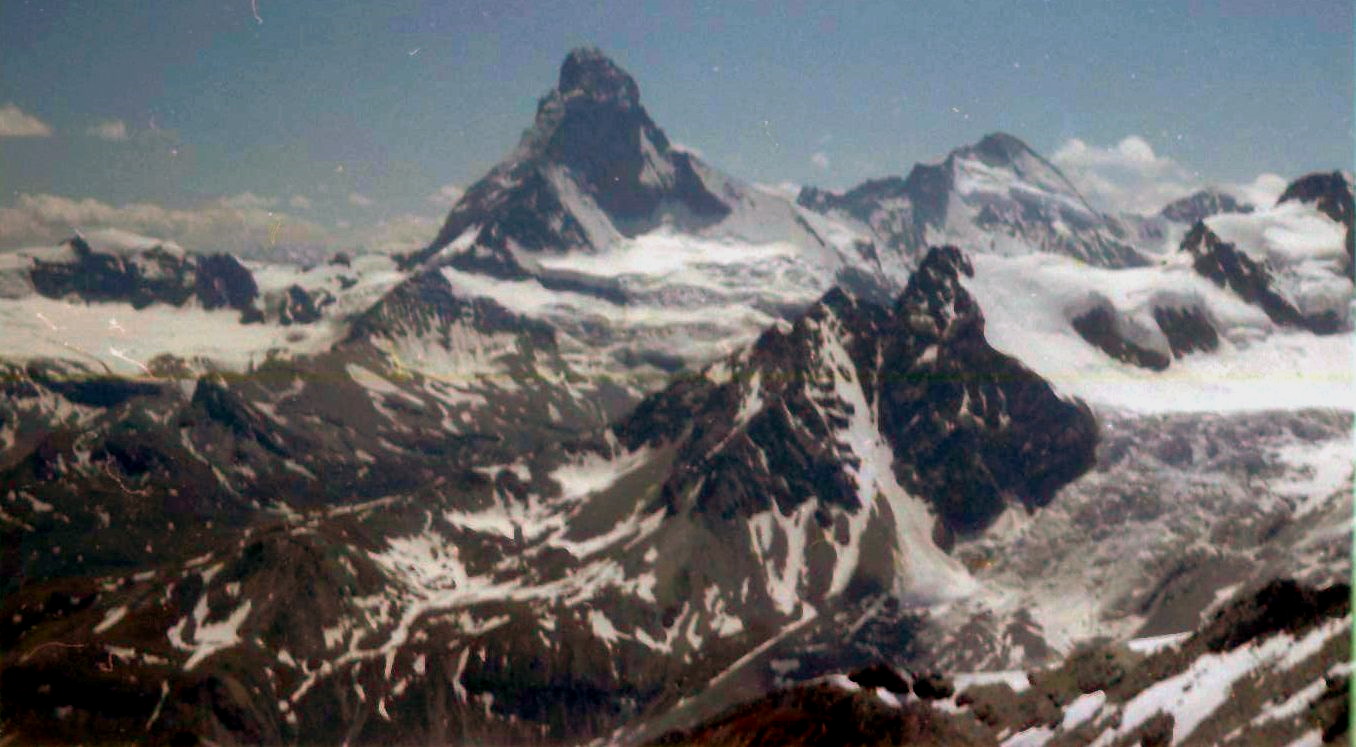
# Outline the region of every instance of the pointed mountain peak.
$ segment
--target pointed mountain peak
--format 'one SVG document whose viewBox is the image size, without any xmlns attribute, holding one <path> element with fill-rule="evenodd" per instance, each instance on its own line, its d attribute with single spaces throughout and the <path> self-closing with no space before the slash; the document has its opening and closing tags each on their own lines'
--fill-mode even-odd
<svg viewBox="0 0 1356 747">
<path fill-rule="evenodd" d="M 976 143 L 953 150 L 944 163 L 948 168 L 955 168 L 958 162 L 977 162 L 992 169 L 1000 169 L 1010 173 L 1027 184 L 1045 192 L 1070 198 L 1081 204 L 1090 214 L 1096 212 L 1086 201 L 1076 185 L 1055 165 L 1020 139 L 1008 133 L 994 132 L 985 136 Z"/>
<path fill-rule="evenodd" d="M 571 51 L 562 64 L 557 89 L 562 96 L 567 98 L 573 95 L 583 95 L 598 101 L 613 101 L 627 108 L 639 106 L 639 88 L 632 77 L 596 47 L 580 47 Z"/>
<path fill-rule="evenodd" d="M 469 253 L 470 244 L 457 250 L 463 263 L 505 278 L 519 278 L 525 270 L 511 257 L 510 245 L 530 251 L 562 252 L 581 247 L 598 248 L 616 236 L 640 234 L 668 221 L 693 229 L 722 220 L 732 208 L 709 189 L 704 179 L 705 167 L 689 153 L 673 148 L 665 134 L 641 105 L 638 85 L 632 77 L 596 47 L 580 47 L 570 52 L 562 63 L 556 87 L 539 99 L 536 116 L 513 154 L 472 187 L 452 209 L 437 238 L 428 247 L 401 259 L 402 266 L 410 267 L 439 253 L 469 230 L 476 229 L 466 240 L 477 247 Z"/>
<path fill-rule="evenodd" d="M 668 141 L 641 106 L 639 88 L 634 79 L 596 47 L 579 47 L 570 52 L 561 64 L 557 86 L 539 100 L 536 118 L 519 149 L 520 159 L 543 155 L 560 163 L 583 153 L 586 160 L 612 160 L 623 152 L 639 151 L 641 137 L 647 137 L 661 155 L 668 151 Z"/>
<path fill-rule="evenodd" d="M 1024 177 L 1034 177 L 1048 181 L 1046 187 L 1057 187 L 1059 191 L 1078 192 L 1058 168 L 1020 139 L 1008 133 L 995 132 L 984 136 L 978 142 L 955 149 L 949 155 L 948 160 L 961 159 L 977 160 L 988 166 L 1006 169 Z"/>
</svg>

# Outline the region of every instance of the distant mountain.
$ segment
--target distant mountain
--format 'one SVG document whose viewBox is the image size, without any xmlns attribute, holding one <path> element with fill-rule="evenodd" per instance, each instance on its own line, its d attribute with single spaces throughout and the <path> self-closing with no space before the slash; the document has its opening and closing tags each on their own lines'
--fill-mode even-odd
<svg viewBox="0 0 1356 747">
<path fill-rule="evenodd" d="M 205 309 L 229 308 L 240 311 L 242 323 L 263 321 L 263 315 L 256 305 L 259 289 L 252 275 L 240 261 L 228 254 L 191 255 L 175 244 L 146 241 L 127 241 L 125 237 L 109 236 L 113 241 L 97 240 L 101 248 L 97 251 L 85 237 L 78 235 L 56 248 L 48 251 L 19 253 L 7 263 L 10 289 L 29 287 L 46 297 L 59 299 L 69 297 L 86 302 L 125 302 L 138 309 L 157 303 L 179 307 L 192 300 Z M 29 263 L 21 262 L 31 255 Z"/>
<path fill-rule="evenodd" d="M 197 254 L 169 242 L 112 229 L 76 236 L 60 245 L 0 253 L 0 344 L 9 356 L 22 360 L 41 357 L 71 359 L 120 375 L 145 375 L 157 357 L 171 355 L 193 371 L 241 370 L 272 357 L 290 357 L 318 352 L 344 335 L 349 316 L 367 307 L 401 277 L 388 257 L 368 254 L 353 258 L 340 254 L 320 266 L 302 267 L 241 260 L 230 254 Z"/>
<path fill-rule="evenodd" d="M 902 264 L 876 256 L 870 243 L 777 196 L 722 174 L 692 154 L 674 146 L 641 105 L 636 81 L 595 48 L 572 51 L 561 66 L 558 86 L 540 100 L 535 121 L 513 154 L 472 187 L 452 209 L 433 243 L 401 260 L 404 268 L 421 273 L 441 272 L 459 293 L 491 297 L 507 308 L 547 321 L 600 356 L 595 363 L 623 375 L 634 368 L 665 372 L 704 363 L 751 339 L 773 320 L 797 314 L 836 283 L 863 295 L 888 299 L 902 287 L 908 272 Z"/>
<path fill-rule="evenodd" d="M 576 49 L 562 63 L 557 87 L 539 101 L 535 125 L 525 133 L 514 155 L 465 192 L 431 246 L 409 257 L 410 262 L 422 260 L 450 245 L 474 226 L 479 250 L 499 252 L 501 261 L 513 263 L 508 241 L 530 251 L 558 253 L 578 248 L 604 250 L 619 234 L 635 236 L 670 220 L 695 228 L 716 223 L 730 215 L 732 208 L 709 190 L 690 154 L 674 148 L 640 103 L 639 89 L 633 78 L 596 49 Z M 588 220 L 600 215 L 607 221 L 603 226 Z M 471 259 L 463 255 L 457 262 L 467 264 Z"/>
<path fill-rule="evenodd" d="M 1136 250 L 1117 222 L 1093 209 L 1060 170 L 1017 138 L 1004 133 L 994 133 L 971 145 L 954 150 L 938 163 L 916 165 L 905 178 L 892 177 L 869 181 L 840 195 L 807 186 L 796 200 L 803 206 L 854 223 L 886 247 L 916 260 L 929 245 L 948 243 L 969 247 L 971 251 L 1009 254 L 1042 251 L 1070 256 L 1101 267 L 1126 267 L 1144 265 L 1148 261 Z"/>
<path fill-rule="evenodd" d="M 1218 187 L 1207 187 L 1169 203 L 1156 213 L 1144 214 L 1120 212 L 1113 217 L 1128 238 L 1143 254 L 1160 259 L 1177 251 L 1186 234 L 1196 222 L 1215 215 L 1234 213 L 1251 213 L 1256 207 L 1240 200 L 1234 193 Z"/>
<path fill-rule="evenodd" d="M 1217 214 L 1234 213 L 1251 213 L 1255 209 L 1252 205 L 1241 202 L 1232 195 L 1217 189 L 1204 189 L 1167 204 L 1158 215 L 1167 220 L 1179 223 L 1191 224 Z"/>
</svg>

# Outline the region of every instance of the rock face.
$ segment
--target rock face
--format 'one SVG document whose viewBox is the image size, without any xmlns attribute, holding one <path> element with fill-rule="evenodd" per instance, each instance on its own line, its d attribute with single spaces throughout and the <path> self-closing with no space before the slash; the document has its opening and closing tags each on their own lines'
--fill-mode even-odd
<svg viewBox="0 0 1356 747">
<path fill-rule="evenodd" d="M 701 424 L 679 454 L 680 461 L 693 460 L 664 487 L 666 497 L 692 496 L 698 510 L 726 517 L 766 510 L 768 497 L 785 514 L 813 495 L 822 503 L 853 510 L 864 502 L 863 488 L 843 466 L 861 457 L 835 447 L 834 433 L 869 419 L 891 449 L 893 470 L 902 485 L 933 502 L 944 536 L 981 529 L 1013 501 L 1032 508 L 1047 504 L 1057 488 L 1089 468 L 1096 443 L 1096 422 L 1086 408 L 1059 400 L 1045 383 L 1014 360 L 989 348 L 983 337 L 983 317 L 959 279 L 971 270 L 965 257 L 952 246 L 930 251 L 891 311 L 835 290 L 786 331 L 772 329 L 755 344 L 735 383 L 719 386 L 685 382 L 642 404 L 618 435 L 631 448 L 658 443 L 686 430 L 693 416 Z M 756 401 L 762 407 L 743 424 L 734 409 L 740 401 Z M 861 389 L 862 402 L 845 395 L 849 381 Z M 834 366 L 850 372 L 850 379 L 837 379 Z M 803 363 L 825 360 L 822 372 Z"/>
<path fill-rule="evenodd" d="M 649 744 L 656 746 L 759 745 L 866 747 L 873 745 L 952 745 L 962 747 L 994 744 L 993 736 L 969 719 L 956 718 L 913 700 L 900 705 L 885 702 L 874 687 L 863 686 L 855 689 L 827 684 L 813 684 L 771 694 L 733 709 L 712 721 L 690 729 L 671 732 Z"/>
<path fill-rule="evenodd" d="M 918 493 L 933 496 L 940 514 L 952 530 L 973 531 L 988 525 L 1012 498 L 1030 509 L 1048 504 L 1057 489 L 1091 467 L 1097 426 L 1086 406 L 1061 401 L 1045 382 L 1015 360 L 992 349 L 984 339 L 984 317 L 960 280 L 973 272 L 964 256 L 952 246 L 930 251 L 893 310 L 900 331 L 882 355 L 883 421 L 902 463 L 913 462 Z"/>
<path fill-rule="evenodd" d="M 1334 334 L 1351 329 L 1350 307 L 1353 290 L 1353 198 L 1350 180 L 1341 172 L 1311 174 L 1291 183 L 1273 208 L 1248 215 L 1221 215 L 1197 222 L 1182 242 L 1182 251 L 1189 255 L 1196 271 L 1220 286 L 1228 288 L 1249 303 L 1258 306 L 1277 324 L 1306 329 L 1316 334 Z M 1307 235 L 1311 238 L 1299 240 L 1293 237 Z"/>
<path fill-rule="evenodd" d="M 1166 349 L 1159 349 L 1141 344 L 1143 336 L 1130 333 L 1126 328 L 1128 323 L 1108 304 L 1097 304 L 1070 319 L 1071 326 L 1084 340 L 1117 360 L 1154 371 L 1165 371 L 1173 361 L 1195 352 L 1211 352 L 1219 347 L 1220 335 L 1207 311 L 1200 306 L 1188 305 L 1176 306 L 1165 303 L 1151 306 L 1151 320 L 1166 342 Z"/>
<path fill-rule="evenodd" d="M 796 202 L 805 208 L 826 214 L 837 213 L 849 216 L 867 226 L 889 246 L 905 252 L 915 252 L 926 244 L 926 222 L 915 219 L 915 202 L 926 204 L 945 203 L 944 186 L 936 183 L 936 171 L 918 168 L 911 172 L 909 181 L 899 177 L 889 177 L 867 181 L 841 194 L 809 186 L 802 188 Z"/>
<path fill-rule="evenodd" d="M 848 219 L 868 230 L 881 245 L 918 259 L 929 244 L 958 243 L 972 250 L 1008 253 L 1038 250 L 1069 255 L 1099 266 L 1122 267 L 1143 265 L 1148 261 L 1127 242 L 1128 236 L 1119 223 L 1093 210 L 1071 182 L 1053 165 L 1011 134 L 993 133 L 974 144 L 954 150 L 938 163 L 916 165 L 904 179 L 893 177 L 869 181 L 840 195 L 811 187 L 803 189 L 797 202 L 805 208 Z"/>
<path fill-rule="evenodd" d="M 1340 172 L 1310 174 L 1289 184 L 1278 200 L 1278 204 L 1293 200 L 1313 204 L 1319 210 L 1335 221 L 1350 226 L 1356 211 L 1353 207 L 1353 194 L 1350 180 Z"/>
<path fill-rule="evenodd" d="M 721 219 L 730 213 L 730 207 L 709 191 L 693 166 L 691 155 L 673 148 L 641 104 L 636 81 L 597 49 L 585 48 L 571 52 L 562 65 L 557 87 L 539 101 L 535 124 L 528 130 L 513 156 L 468 190 L 449 215 L 437 238 L 425 249 L 408 257 L 407 266 L 427 259 L 473 230 L 477 252 L 460 255 L 454 265 L 511 279 L 527 276 L 508 248 L 510 244 L 528 251 L 560 253 L 576 249 L 603 249 L 608 237 L 589 230 L 569 203 L 572 191 L 579 190 L 622 235 L 635 235 L 656 227 L 666 215 L 683 225 L 698 226 Z M 561 169 L 569 171 L 563 183 Z"/>
<path fill-rule="evenodd" d="M 195 293 L 206 309 L 229 307 L 245 311 L 249 309 L 258 295 L 258 288 L 250 272 L 235 258 L 225 253 L 196 257 Z"/>
<path fill-rule="evenodd" d="M 1097 306 L 1071 320 L 1072 326 L 1083 339 L 1102 350 L 1112 357 L 1130 364 L 1153 370 L 1160 371 L 1167 369 L 1171 361 L 1169 357 L 1158 351 L 1142 347 L 1121 334 L 1117 320 L 1113 312 L 1104 306 Z"/>
<path fill-rule="evenodd" d="M 34 287 L 40 294 L 53 298 L 77 297 L 86 301 L 102 302 L 121 301 L 140 309 L 155 303 L 182 306 L 191 299 L 197 299 L 205 309 L 227 307 L 239 310 L 246 316 L 258 315 L 253 305 L 259 292 L 251 273 L 233 257 L 223 254 L 198 257 L 160 245 L 133 253 L 95 251 L 84 238 L 78 236 L 65 243 L 70 253 L 69 258 L 53 260 L 35 259 L 29 274 Z"/>
<path fill-rule="evenodd" d="M 687 210 L 694 218 L 719 219 L 731 212 L 721 200 L 706 190 L 686 154 L 672 150 L 667 139 L 641 106 L 636 82 L 597 49 L 582 49 L 572 52 L 562 64 L 558 88 L 539 103 L 537 122 L 528 148 L 571 169 L 590 190 L 597 204 L 619 225 L 640 233 L 667 200 Z"/>
</svg>

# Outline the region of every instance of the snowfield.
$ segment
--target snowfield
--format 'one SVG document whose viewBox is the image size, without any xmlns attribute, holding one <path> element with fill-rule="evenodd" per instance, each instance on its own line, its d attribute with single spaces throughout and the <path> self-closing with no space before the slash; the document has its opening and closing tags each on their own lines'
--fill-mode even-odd
<svg viewBox="0 0 1356 747">
<path fill-rule="evenodd" d="M 1318 407 L 1356 409 L 1352 340 L 1349 335 L 1319 336 L 1274 325 L 1262 311 L 1202 277 L 1178 257 L 1153 267 L 1113 270 L 1093 267 L 1068 258 L 1044 253 L 1010 257 L 972 254 L 975 276 L 965 282 L 985 312 L 987 340 L 997 349 L 1017 358 L 1050 382 L 1062 395 L 1079 397 L 1093 405 L 1140 413 L 1179 412 L 1217 412 Z M 1212 352 L 1195 352 L 1173 361 L 1166 371 L 1156 372 L 1118 361 L 1084 341 L 1071 326 L 1072 319 L 1099 305 L 1114 310 L 1123 332 L 1140 346 L 1168 354 L 1168 342 L 1153 320 L 1154 308 L 1202 309 L 1220 332 L 1220 347 Z"/>
<path fill-rule="evenodd" d="M 314 325 L 239 324 L 240 312 L 233 309 L 206 310 L 188 306 L 179 308 L 156 304 L 138 310 L 125 303 L 86 303 L 52 299 L 34 295 L 20 299 L 0 298 L 0 347 L 7 359 L 20 361 L 41 358 L 71 359 L 105 368 L 118 375 L 135 377 L 147 375 L 147 364 L 158 355 L 170 354 L 186 360 L 208 360 L 217 368 L 239 372 L 264 361 L 271 353 L 289 355 L 319 353 L 341 338 L 346 330 L 338 320 L 325 320 Z"/>
</svg>

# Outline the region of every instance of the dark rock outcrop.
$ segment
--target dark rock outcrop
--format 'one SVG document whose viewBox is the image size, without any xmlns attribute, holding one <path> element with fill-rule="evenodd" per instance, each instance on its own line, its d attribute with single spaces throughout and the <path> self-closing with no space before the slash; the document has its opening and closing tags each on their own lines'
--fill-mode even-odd
<svg viewBox="0 0 1356 747">
<path fill-rule="evenodd" d="M 196 258 L 195 292 L 205 308 L 229 307 L 244 311 L 251 306 L 260 293 L 252 275 L 235 257 L 227 254 L 214 254 Z"/>
<path fill-rule="evenodd" d="M 192 409 L 232 431 L 237 437 L 253 441 L 275 455 L 284 456 L 286 452 L 263 417 L 250 409 L 246 403 L 221 381 L 210 377 L 204 377 L 198 381 L 192 397 Z"/>
<path fill-rule="evenodd" d="M 668 733 L 651 744 L 658 745 L 767 745 L 841 747 L 877 745 L 952 745 L 956 747 L 993 744 L 992 735 L 967 719 L 955 718 L 923 705 L 912 703 L 895 706 L 884 704 L 870 689 L 852 692 L 824 684 L 814 684 L 776 692 L 750 703 L 738 706 L 702 726 Z"/>
<path fill-rule="evenodd" d="M 41 361 L 28 364 L 26 370 L 33 382 L 54 391 L 73 403 L 102 408 L 112 408 L 139 397 L 152 397 L 161 394 L 164 388 L 162 384 L 150 381 L 138 381 L 114 376 L 100 375 L 68 375 Z"/>
<path fill-rule="evenodd" d="M 995 350 L 984 339 L 984 316 L 959 279 L 974 273 L 966 259 L 955 247 L 933 248 L 915 273 L 893 311 L 894 322 L 883 355 L 879 380 L 883 426 L 896 451 L 896 470 L 902 482 L 933 502 L 948 529 L 965 532 L 976 531 L 995 519 L 1010 499 L 1032 508 L 1047 505 L 1057 489 L 1092 467 L 1097 435 L 1097 423 L 1085 404 L 1060 400 L 1049 384 L 1014 359 Z"/>
<path fill-rule="evenodd" d="M 696 510 L 724 520 L 753 514 L 774 505 L 785 514 L 812 497 L 824 505 L 857 511 L 861 500 L 843 460 L 856 460 L 835 442 L 834 434 L 848 425 L 853 406 L 836 397 L 832 382 L 806 364 L 823 357 L 823 345 L 843 344 L 868 402 L 878 402 L 879 428 L 893 449 L 897 479 L 936 507 L 947 536 L 981 530 L 1012 501 L 1032 508 L 1046 505 L 1059 487 L 1091 468 L 1097 436 L 1097 423 L 1086 406 L 1061 400 L 1045 382 L 1014 359 L 995 351 L 984 339 L 982 313 L 959 279 L 973 270 L 955 247 L 932 248 L 891 311 L 834 289 L 786 330 L 771 329 L 754 344 L 744 378 L 718 385 L 698 375 L 684 378 L 643 402 L 617 429 L 619 439 L 630 448 L 679 441 L 678 464 L 661 491 L 672 512 L 692 501 Z M 761 407 L 741 430 L 734 425 L 745 387 L 756 376 Z"/>
<path fill-rule="evenodd" d="M 1198 307 L 1181 307 L 1157 306 L 1153 312 L 1155 321 L 1167 339 L 1174 358 L 1180 358 L 1194 351 L 1210 352 L 1218 348 L 1219 342 L 1218 332 L 1206 313 Z"/>
<path fill-rule="evenodd" d="M 278 306 L 277 315 L 279 322 L 285 326 L 295 324 L 312 324 L 322 319 L 322 309 L 335 302 L 335 298 L 327 291 L 322 290 L 312 293 L 294 284 L 287 288 Z"/>
<path fill-rule="evenodd" d="M 1278 204 L 1290 201 L 1296 201 L 1314 204 L 1315 208 L 1337 222 L 1350 226 L 1356 216 L 1356 200 L 1353 196 L 1350 184 L 1341 172 L 1309 174 L 1289 184 L 1278 200 Z"/>
<path fill-rule="evenodd" d="M 195 256 L 157 246 L 131 253 L 95 251 L 83 237 L 77 236 L 66 243 L 74 257 L 71 261 L 35 259 L 28 275 L 38 293 L 51 298 L 77 297 L 88 302 L 126 302 L 139 309 L 158 303 L 181 307 L 195 297 L 205 309 L 230 308 L 242 311 L 242 318 L 258 316 L 253 303 L 260 293 L 252 275 L 235 257 L 225 254 Z"/>
<path fill-rule="evenodd" d="M 1341 616 L 1348 613 L 1351 603 L 1351 590 L 1348 584 L 1337 584 L 1321 589 L 1307 587 L 1289 579 L 1277 579 L 1267 584 L 1255 593 L 1220 610 L 1197 636 L 1209 651 L 1217 652 L 1231 650 L 1258 638 L 1281 632 L 1292 632 L 1305 629 L 1326 618 Z"/>
<path fill-rule="evenodd" d="M 1110 307 L 1099 305 L 1073 318 L 1070 323 L 1083 339 L 1112 357 L 1127 363 L 1152 370 L 1159 371 L 1167 369 L 1171 360 L 1160 352 L 1140 346 L 1125 337 L 1119 329 L 1115 313 Z"/>
<path fill-rule="evenodd" d="M 849 680 L 866 689 L 883 688 L 890 692 L 900 695 L 906 695 L 910 693 L 911 689 L 908 681 L 892 667 L 884 663 L 879 663 L 854 672 L 848 676 Z"/>
</svg>

